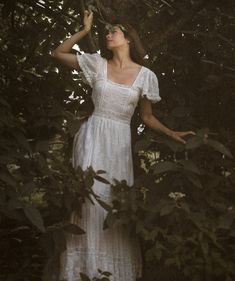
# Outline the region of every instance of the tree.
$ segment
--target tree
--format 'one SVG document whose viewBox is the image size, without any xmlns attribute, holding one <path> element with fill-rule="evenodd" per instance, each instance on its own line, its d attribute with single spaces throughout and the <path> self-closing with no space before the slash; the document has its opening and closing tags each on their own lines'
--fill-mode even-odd
<svg viewBox="0 0 235 281">
<path fill-rule="evenodd" d="M 81 27 L 83 10 L 89 5 L 95 11 L 94 26 L 89 37 L 84 38 L 79 45 L 82 50 L 92 52 L 102 47 L 102 21 L 108 21 L 117 16 L 127 17 L 137 28 L 148 54 L 148 66 L 158 75 L 162 102 L 154 106 L 154 114 L 166 125 L 177 130 L 195 129 L 197 136 L 190 139 L 185 147 L 153 132 L 141 124 L 137 108 L 132 120 L 135 173 L 135 184 L 130 190 L 122 183 L 117 183 L 114 207 L 110 209 L 106 222 L 106 228 L 119 219 L 126 225 L 130 225 L 130 233 L 139 235 L 143 246 L 144 268 L 144 280 L 152 281 L 157 279 L 172 280 L 232 280 L 234 276 L 234 178 L 234 116 L 233 112 L 234 82 L 234 6 L 233 1 L 153 1 L 42 1 L 1 1 L 1 76 L 0 119 L 1 141 L 0 179 L 1 267 L 1 280 L 42 280 L 56 280 L 55 273 L 58 266 L 58 255 L 65 247 L 65 232 L 84 233 L 78 227 L 64 223 L 67 217 L 77 203 L 74 198 L 81 203 L 92 194 L 91 186 L 94 178 L 104 179 L 91 168 L 87 171 L 73 171 L 70 163 L 72 138 L 81 124 L 82 118 L 92 112 L 92 103 L 90 97 L 91 89 L 82 82 L 81 76 L 52 60 L 50 53 L 63 40 Z M 123 197 L 130 200 L 131 204 L 120 203 Z"/>
</svg>

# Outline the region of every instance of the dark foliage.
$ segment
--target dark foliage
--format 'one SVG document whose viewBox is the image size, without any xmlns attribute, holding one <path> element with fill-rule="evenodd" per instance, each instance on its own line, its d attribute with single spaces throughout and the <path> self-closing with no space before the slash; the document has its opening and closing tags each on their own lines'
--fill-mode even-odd
<svg viewBox="0 0 235 281">
<path fill-rule="evenodd" d="M 99 39 L 101 12 L 107 20 L 115 14 L 129 18 L 136 26 L 149 55 L 148 64 L 158 77 L 162 101 L 152 107 L 158 119 L 173 130 L 195 130 L 198 136 L 188 138 L 187 146 L 181 145 L 144 127 L 140 119 L 137 108 L 132 120 L 133 152 L 135 171 L 135 184 L 129 188 L 124 181 L 113 186 L 114 195 L 113 206 L 101 205 L 109 211 L 104 226 L 109 228 L 118 220 L 128 227 L 131 235 L 137 235 L 141 242 L 144 260 L 144 280 L 231 281 L 235 279 L 235 233 L 234 186 L 235 180 L 233 155 L 235 150 L 234 117 L 235 66 L 234 47 L 235 6 L 232 0 L 222 1 L 94 1 L 51 1 L 5 0 L 0 3 L 1 10 L 0 63 L 1 72 L 0 121 L 1 140 L 0 145 L 0 281 L 48 281 L 57 280 L 59 254 L 65 249 L 65 236 L 67 232 L 79 235 L 85 233 L 80 227 L 68 223 L 69 214 L 79 206 L 79 211 L 85 200 L 94 200 L 91 187 L 95 178 L 103 181 L 102 174 L 106 171 L 94 171 L 91 166 L 86 172 L 78 168 L 75 172 L 71 165 L 71 146 L 73 137 L 84 117 L 90 114 L 93 108 L 90 97 L 91 90 L 83 83 L 81 76 L 54 61 L 49 53 L 63 40 L 81 27 L 83 11 L 87 4 L 95 11 L 94 24 L 91 36 L 83 39 L 79 45 L 85 52 L 99 49 Z M 109 273 L 97 269 L 97 276 L 93 280 L 109 280 Z M 93 278 L 81 274 L 82 281 Z"/>
</svg>

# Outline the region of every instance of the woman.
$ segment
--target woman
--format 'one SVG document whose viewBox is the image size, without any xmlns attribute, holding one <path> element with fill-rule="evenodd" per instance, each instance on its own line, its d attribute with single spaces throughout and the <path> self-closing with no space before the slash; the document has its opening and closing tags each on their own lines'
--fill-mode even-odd
<svg viewBox="0 0 235 281">
<path fill-rule="evenodd" d="M 128 185 L 133 185 L 133 165 L 132 161 L 130 121 L 138 102 L 140 106 L 140 114 L 144 123 L 151 128 L 164 133 L 177 141 L 185 143 L 184 136 L 195 133 L 191 131 L 183 132 L 176 132 L 166 127 L 157 120 L 152 113 L 151 102 L 155 103 L 161 100 L 159 93 L 157 76 L 150 69 L 137 63 L 139 55 L 133 51 L 133 46 L 136 47 L 132 37 L 128 35 L 128 28 L 131 29 L 130 25 L 115 24 L 110 26 L 106 36 L 106 47 L 111 55 L 109 60 L 97 53 L 91 54 L 85 53 L 81 55 L 77 53 L 76 55 L 70 53 L 73 46 L 92 29 L 93 12 L 85 10 L 84 21 L 84 29 L 70 37 L 54 50 L 52 55 L 62 63 L 74 69 L 82 70 L 86 81 L 92 88 L 92 98 L 95 108 L 91 116 L 81 126 L 75 135 L 73 144 L 72 163 L 75 169 L 79 164 L 84 170 L 90 165 L 96 170 L 101 169 L 106 171 L 105 177 L 112 183 L 114 178 L 121 180 L 125 179 Z M 129 236 L 125 229 L 118 224 L 104 230 L 102 228 L 107 211 L 96 202 L 94 206 L 88 201 L 82 205 L 82 219 L 74 212 L 71 216 L 71 222 L 77 224 L 87 232 L 82 235 L 68 235 L 67 244 L 67 249 L 61 256 L 61 263 L 60 280 L 76 281 L 80 280 L 80 272 L 86 273 L 91 277 L 97 275 L 97 268 L 113 273 L 110 280 L 119 281 L 133 281 L 142 275 L 140 246 L 135 238 Z M 94 192 L 99 195 L 101 200 L 112 203 L 112 191 L 109 185 L 95 180 L 93 187 Z M 141 58 L 141 49 L 139 53 Z"/>
</svg>

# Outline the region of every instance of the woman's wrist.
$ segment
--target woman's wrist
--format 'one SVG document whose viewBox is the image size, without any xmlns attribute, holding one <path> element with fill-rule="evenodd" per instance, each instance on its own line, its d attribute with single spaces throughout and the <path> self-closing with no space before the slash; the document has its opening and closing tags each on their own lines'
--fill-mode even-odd
<svg viewBox="0 0 235 281">
<path fill-rule="evenodd" d="M 91 27 L 88 27 L 84 26 L 83 30 L 87 33 L 89 33 L 91 29 Z"/>
<path fill-rule="evenodd" d="M 75 34 L 80 33 L 82 37 L 88 34 L 90 30 L 90 29 L 86 27 L 82 27 L 81 29 L 75 32 Z"/>
<path fill-rule="evenodd" d="M 170 129 L 167 129 L 165 132 L 166 135 L 170 137 L 172 137 L 174 133 L 174 131 Z"/>
</svg>

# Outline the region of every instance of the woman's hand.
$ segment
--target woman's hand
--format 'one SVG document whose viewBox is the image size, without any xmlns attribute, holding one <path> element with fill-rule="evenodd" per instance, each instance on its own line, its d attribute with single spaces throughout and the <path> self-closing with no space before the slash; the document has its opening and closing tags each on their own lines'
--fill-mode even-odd
<svg viewBox="0 0 235 281">
<path fill-rule="evenodd" d="M 83 19 L 84 27 L 84 31 L 85 29 L 88 33 L 91 30 L 93 18 L 93 12 L 90 10 L 85 10 L 84 13 L 84 21 Z"/>
<path fill-rule="evenodd" d="M 182 137 L 186 136 L 187 135 L 196 135 L 196 133 L 192 131 L 183 131 L 185 132 L 172 131 L 170 135 L 169 136 L 175 140 L 184 144 L 186 144 L 186 142 Z"/>
<path fill-rule="evenodd" d="M 144 123 L 145 124 L 152 129 L 165 134 L 170 137 L 179 142 L 186 144 L 186 141 L 181 137 L 183 137 L 190 134 L 195 135 L 196 135 L 196 133 L 192 131 L 186 131 L 182 132 L 174 131 L 170 129 L 164 125 L 154 116 L 152 112 L 152 108 L 151 101 L 146 98 L 142 98 L 144 99 L 140 99 L 140 115 Z"/>
</svg>

